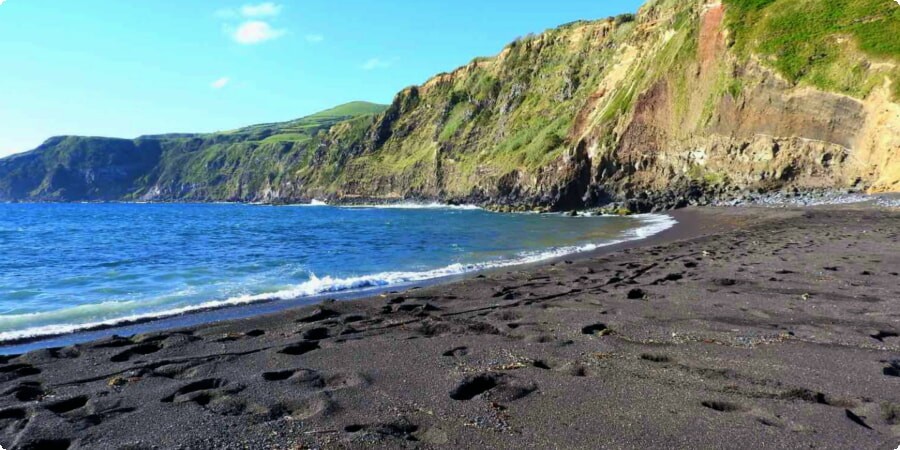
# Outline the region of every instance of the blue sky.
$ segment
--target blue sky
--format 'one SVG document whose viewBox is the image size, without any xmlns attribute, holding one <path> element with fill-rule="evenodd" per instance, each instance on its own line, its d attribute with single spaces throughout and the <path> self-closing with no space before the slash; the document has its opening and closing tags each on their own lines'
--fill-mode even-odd
<svg viewBox="0 0 900 450">
<path fill-rule="evenodd" d="M 579 19 L 594 19 L 637 10 L 640 0 L 516 0 L 416 0 L 307 0 L 271 2 L 250 1 L 0 0 L 0 156 L 31 149 L 52 135 L 69 134 L 127 137 L 164 132 L 209 132 L 258 123 L 292 119 L 356 99 L 388 103 L 398 90 L 469 62 L 475 56 L 495 54 L 513 38 Z"/>
</svg>

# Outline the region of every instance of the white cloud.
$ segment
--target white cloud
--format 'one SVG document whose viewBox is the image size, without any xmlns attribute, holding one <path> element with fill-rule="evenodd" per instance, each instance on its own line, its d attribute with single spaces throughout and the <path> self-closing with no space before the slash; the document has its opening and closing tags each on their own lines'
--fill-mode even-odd
<svg viewBox="0 0 900 450">
<path fill-rule="evenodd" d="M 227 77 L 222 77 L 218 79 L 211 83 L 211 87 L 214 89 L 221 89 L 225 87 L 229 84 L 231 78 Z"/>
<path fill-rule="evenodd" d="M 246 21 L 237 27 L 231 34 L 234 41 L 241 44 L 249 45 L 256 44 L 271 40 L 276 39 L 284 35 L 286 31 L 282 29 L 275 29 L 268 23 L 264 21 Z"/>
<path fill-rule="evenodd" d="M 0 5 L 2 5 L 5 1 L 6 0 L 0 0 Z"/>
<path fill-rule="evenodd" d="M 248 45 L 256 44 L 279 38 L 286 34 L 286 30 L 274 28 L 269 22 L 260 18 L 270 17 L 274 18 L 281 13 L 282 5 L 274 2 L 263 2 L 254 4 L 245 4 L 239 8 L 225 8 L 217 11 L 213 14 L 224 22 L 224 29 L 232 38 L 237 43 Z M 235 26 L 236 21 L 244 20 L 240 24 Z"/>
<path fill-rule="evenodd" d="M 380 58 L 371 58 L 362 65 L 362 69 L 369 71 L 377 69 L 384 69 L 390 67 L 392 63 L 388 61 L 381 60 Z"/>
<path fill-rule="evenodd" d="M 318 43 L 324 41 L 324 36 L 320 34 L 309 34 L 305 36 L 306 41 L 310 43 Z"/>
<path fill-rule="evenodd" d="M 241 7 L 240 11 L 242 16 L 249 18 L 258 17 L 270 17 L 279 15 L 283 6 L 272 2 L 263 2 L 265 3 L 253 4 L 248 4 Z"/>
<path fill-rule="evenodd" d="M 228 20 L 238 19 L 242 17 L 248 19 L 267 17 L 274 17 L 279 15 L 282 9 L 282 5 L 271 2 L 266 2 L 257 4 L 246 4 L 239 8 L 225 8 L 217 10 L 213 15 L 219 19 Z"/>
</svg>

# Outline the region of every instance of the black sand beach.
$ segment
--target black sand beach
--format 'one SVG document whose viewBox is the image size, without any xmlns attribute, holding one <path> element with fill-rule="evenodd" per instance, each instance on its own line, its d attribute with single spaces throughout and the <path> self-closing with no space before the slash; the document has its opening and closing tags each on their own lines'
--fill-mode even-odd
<svg viewBox="0 0 900 450">
<path fill-rule="evenodd" d="M 388 448 L 896 448 L 900 441 L 900 212 L 863 206 L 798 209 L 701 209 L 676 212 L 681 226 L 648 240 L 568 261 L 485 274 L 475 278 L 354 301 L 340 301 L 258 317 L 38 351 L 0 360 L 0 446 L 17 449 Z"/>
</svg>

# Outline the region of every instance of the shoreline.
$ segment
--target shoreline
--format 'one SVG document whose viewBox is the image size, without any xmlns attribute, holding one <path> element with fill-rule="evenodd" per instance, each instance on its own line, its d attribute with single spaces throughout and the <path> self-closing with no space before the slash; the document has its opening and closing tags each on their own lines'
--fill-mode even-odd
<svg viewBox="0 0 900 450">
<path fill-rule="evenodd" d="M 798 214 L 800 210 L 813 208 L 894 207 L 893 203 L 881 204 L 876 199 L 900 201 L 900 194 L 892 195 L 884 194 L 864 202 L 835 203 L 806 205 L 778 204 L 766 202 L 734 206 L 725 205 L 681 208 L 661 213 L 631 215 L 637 217 L 670 218 L 674 223 L 660 231 L 655 231 L 647 236 L 638 236 L 596 245 L 596 249 L 575 251 L 532 261 L 477 269 L 413 281 L 286 298 L 262 298 L 244 302 L 230 303 L 226 299 L 221 305 L 188 307 L 186 311 L 149 313 L 146 317 L 111 319 L 115 323 L 99 323 L 61 332 L 11 338 L 0 341 L 0 356 L 19 354 L 40 349 L 70 346 L 121 335 L 126 336 L 208 325 L 229 321 L 240 320 L 318 305 L 330 301 L 369 300 L 390 292 L 450 284 L 475 278 L 482 274 L 508 270 L 534 268 L 568 260 L 579 261 L 600 255 L 632 248 L 655 245 L 717 232 L 738 227 L 747 224 L 725 223 L 716 217 L 727 216 L 731 220 L 756 210 L 767 211 L 768 216 Z M 224 202 L 224 204 L 242 204 L 248 206 L 265 206 L 288 207 L 294 206 L 350 208 L 441 208 L 483 209 L 473 205 L 454 205 L 413 203 L 405 204 L 338 205 L 316 204 L 278 205 Z M 532 214 L 528 212 L 504 213 L 484 210 L 500 214 Z M 652 227 L 651 223 L 632 231 Z M 139 204 L 134 202 L 112 202 L 127 204 Z M 196 203 L 203 206 L 211 203 Z"/>
<path fill-rule="evenodd" d="M 609 248 L 614 249 L 622 244 L 639 243 L 679 226 L 679 221 L 671 214 L 646 214 L 630 216 L 642 221 L 641 226 L 634 228 L 617 240 L 597 244 L 587 243 L 571 247 L 546 249 L 531 256 L 521 255 L 515 259 L 504 261 L 475 263 L 462 266 L 459 270 L 449 270 L 451 266 L 429 270 L 420 274 L 431 274 L 418 279 L 378 285 L 376 276 L 395 273 L 389 272 L 358 277 L 359 281 L 372 278 L 366 287 L 342 289 L 332 292 L 319 292 L 287 298 L 280 297 L 278 293 L 252 295 L 234 299 L 211 301 L 196 305 L 133 317 L 125 317 L 91 324 L 77 325 L 51 325 L 44 328 L 73 328 L 57 332 L 43 332 L 39 334 L 17 336 L 0 340 L 0 355 L 14 354 L 46 348 L 66 346 L 104 338 L 114 334 L 132 335 L 188 326 L 197 326 L 227 320 L 233 320 L 274 313 L 289 309 L 317 304 L 331 299 L 344 300 L 369 298 L 389 291 L 449 283 L 473 277 L 481 273 L 542 264 L 567 258 L 576 258 Z M 438 208 L 435 204 L 400 206 L 346 206 L 350 208 Z M 5 332 L 0 335 L 23 333 L 34 328 L 24 330 Z M 455 208 L 443 204 L 440 208 Z M 678 216 L 691 216 L 679 212 Z M 468 210 L 472 206 L 460 206 Z M 342 280 L 348 282 L 353 279 Z"/>
<path fill-rule="evenodd" d="M 129 200 L 125 199 L 69 201 L 43 200 L 0 200 L 0 204 L 114 204 L 159 205 L 171 204 L 188 205 L 214 205 L 218 204 L 233 205 L 280 207 L 314 207 L 319 206 L 373 208 L 441 208 L 480 209 L 493 212 L 514 213 L 564 214 L 573 211 L 585 211 L 600 210 L 621 205 L 623 201 L 612 201 L 606 204 L 585 204 L 578 208 L 552 210 L 549 205 L 535 200 L 516 203 L 493 202 L 489 199 L 462 202 L 458 199 L 423 197 L 336 197 L 327 199 L 305 198 L 273 201 L 231 200 L 198 200 L 178 199 L 156 200 Z M 734 189 L 720 192 L 705 200 L 695 199 L 685 200 L 684 206 L 675 206 L 671 203 L 661 204 L 651 204 L 640 213 L 663 212 L 692 207 L 783 207 L 789 208 L 848 205 L 853 204 L 876 203 L 890 207 L 900 207 L 900 192 L 869 192 L 857 189 L 835 188 L 817 188 L 789 189 L 785 187 L 779 190 L 770 190 L 763 192 Z M 667 193 L 676 196 L 681 192 L 677 189 Z"/>
<path fill-rule="evenodd" d="M 54 443 L 63 448 L 376 448 L 511 447 L 516 446 L 584 448 L 632 446 L 646 448 L 749 447 L 890 448 L 900 442 L 900 316 L 898 312 L 900 272 L 900 211 L 847 206 L 803 209 L 723 208 L 678 211 L 680 226 L 650 238 L 559 261 L 482 273 L 470 278 L 355 300 L 326 302 L 267 315 L 107 339 L 0 359 L 0 444 L 14 448 L 39 448 Z"/>
</svg>

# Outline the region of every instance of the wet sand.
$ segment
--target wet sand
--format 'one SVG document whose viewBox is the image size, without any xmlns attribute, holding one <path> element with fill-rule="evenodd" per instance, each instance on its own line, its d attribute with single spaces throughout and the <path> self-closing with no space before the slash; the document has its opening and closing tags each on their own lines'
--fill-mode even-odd
<svg viewBox="0 0 900 450">
<path fill-rule="evenodd" d="M 451 448 L 897 448 L 900 437 L 900 212 L 853 205 L 804 209 L 701 209 L 675 212 L 680 226 L 640 243 L 614 247 L 572 260 L 489 273 L 460 281 L 351 301 L 339 301 L 262 316 L 38 351 L 0 359 L 0 444 L 7 448 L 85 449 L 446 447 Z"/>
</svg>

